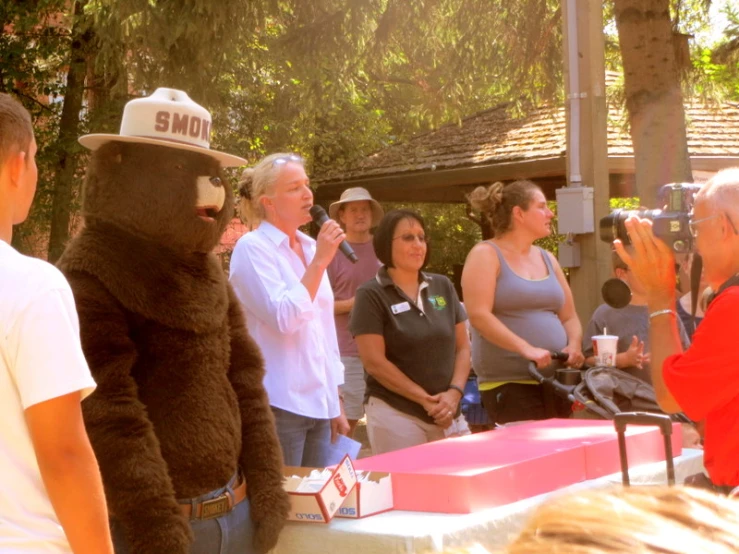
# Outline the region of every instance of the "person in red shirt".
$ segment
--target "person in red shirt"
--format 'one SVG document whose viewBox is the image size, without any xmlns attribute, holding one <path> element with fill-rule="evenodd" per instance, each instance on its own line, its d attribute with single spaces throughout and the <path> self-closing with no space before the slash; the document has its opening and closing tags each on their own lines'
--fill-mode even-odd
<svg viewBox="0 0 739 554">
<path fill-rule="evenodd" d="M 683 412 L 696 422 L 705 419 L 705 466 L 714 487 L 725 492 L 739 485 L 739 348 L 736 343 L 739 336 L 739 286 L 739 281 L 739 167 L 718 172 L 696 195 L 690 226 L 696 249 L 703 259 L 704 275 L 707 282 L 717 292 L 693 338 L 691 345 L 684 353 L 679 339 L 675 309 L 675 265 L 673 251 L 653 235 L 651 221 L 632 216 L 625 223 L 634 249 L 630 256 L 620 241 L 614 241 L 615 249 L 646 288 L 650 321 L 651 365 L 652 379 L 659 406 L 667 413 Z"/>
</svg>

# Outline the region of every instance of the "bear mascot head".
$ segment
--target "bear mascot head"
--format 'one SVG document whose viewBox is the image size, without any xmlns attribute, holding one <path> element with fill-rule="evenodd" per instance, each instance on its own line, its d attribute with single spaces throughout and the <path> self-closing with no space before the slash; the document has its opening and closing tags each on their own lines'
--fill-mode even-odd
<svg viewBox="0 0 739 554">
<path fill-rule="evenodd" d="M 233 214 L 233 194 L 218 160 L 205 154 L 156 145 L 116 142 L 111 142 L 100 147 L 93 155 L 89 166 L 85 189 L 83 213 L 87 222 L 105 222 L 136 235 L 145 240 L 182 253 L 205 254 L 211 252 L 218 243 Z"/>
<path fill-rule="evenodd" d="M 247 332 L 239 304 L 213 251 L 233 213 L 233 195 L 222 168 L 244 164 L 246 160 L 210 149 L 211 115 L 179 90 L 158 89 L 152 96 L 127 103 L 119 135 L 87 135 L 79 141 L 93 152 L 86 178 L 83 203 L 84 229 L 70 243 L 58 264 L 72 285 L 79 314 L 82 344 L 98 389 L 82 404 L 86 427 L 103 476 L 116 552 L 189 554 L 194 539 L 201 551 L 230 551 L 234 546 L 210 545 L 209 525 L 229 527 L 228 540 L 245 552 L 265 552 L 275 544 L 290 505 L 282 486 L 282 457 L 268 400 L 262 382 L 264 370 L 260 351 Z"/>
</svg>

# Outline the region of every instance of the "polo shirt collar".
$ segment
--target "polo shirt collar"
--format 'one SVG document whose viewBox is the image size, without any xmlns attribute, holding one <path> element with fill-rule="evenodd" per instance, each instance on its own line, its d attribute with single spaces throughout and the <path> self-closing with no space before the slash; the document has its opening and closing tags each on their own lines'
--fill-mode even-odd
<svg viewBox="0 0 739 554">
<path fill-rule="evenodd" d="M 387 268 L 384 264 L 378 270 L 376 275 L 376 279 L 379 284 L 384 287 L 392 285 L 394 287 L 394 283 L 388 273 Z M 419 280 L 420 284 L 419 291 L 424 289 L 428 287 L 432 277 L 428 274 L 420 270 L 419 275 Z"/>
</svg>

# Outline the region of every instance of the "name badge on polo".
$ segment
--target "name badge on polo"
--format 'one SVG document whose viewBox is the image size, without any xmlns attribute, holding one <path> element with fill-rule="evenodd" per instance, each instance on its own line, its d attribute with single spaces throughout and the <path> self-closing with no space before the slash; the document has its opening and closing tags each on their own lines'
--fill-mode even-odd
<svg viewBox="0 0 739 554">
<path fill-rule="evenodd" d="M 391 309 L 394 315 L 395 314 L 396 315 L 410 310 L 411 309 L 409 303 L 406 301 L 397 304 L 391 305 Z"/>
</svg>

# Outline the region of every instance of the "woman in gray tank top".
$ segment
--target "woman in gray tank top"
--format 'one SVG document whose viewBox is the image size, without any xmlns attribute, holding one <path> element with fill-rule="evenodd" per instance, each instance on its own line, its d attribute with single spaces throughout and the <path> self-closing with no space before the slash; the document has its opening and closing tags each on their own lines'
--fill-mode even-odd
<svg viewBox="0 0 739 554">
<path fill-rule="evenodd" d="M 492 422 L 500 423 L 548 417 L 545 397 L 541 386 L 531 379 L 528 372 L 529 361 L 534 361 L 540 369 L 551 364 L 551 351 L 562 351 L 568 354 L 567 365 L 580 368 L 583 362 L 581 347 L 582 328 L 576 313 L 570 288 L 556 258 L 551 254 L 533 245 L 534 241 L 550 234 L 553 215 L 540 188 L 530 181 L 517 181 L 508 185 L 496 183 L 487 188 L 479 186 L 470 196 L 471 206 L 480 210 L 491 226 L 495 238 L 477 244 L 467 257 L 462 278 L 464 299 L 472 328 L 472 365 L 477 376 L 482 399 Z"/>
</svg>

